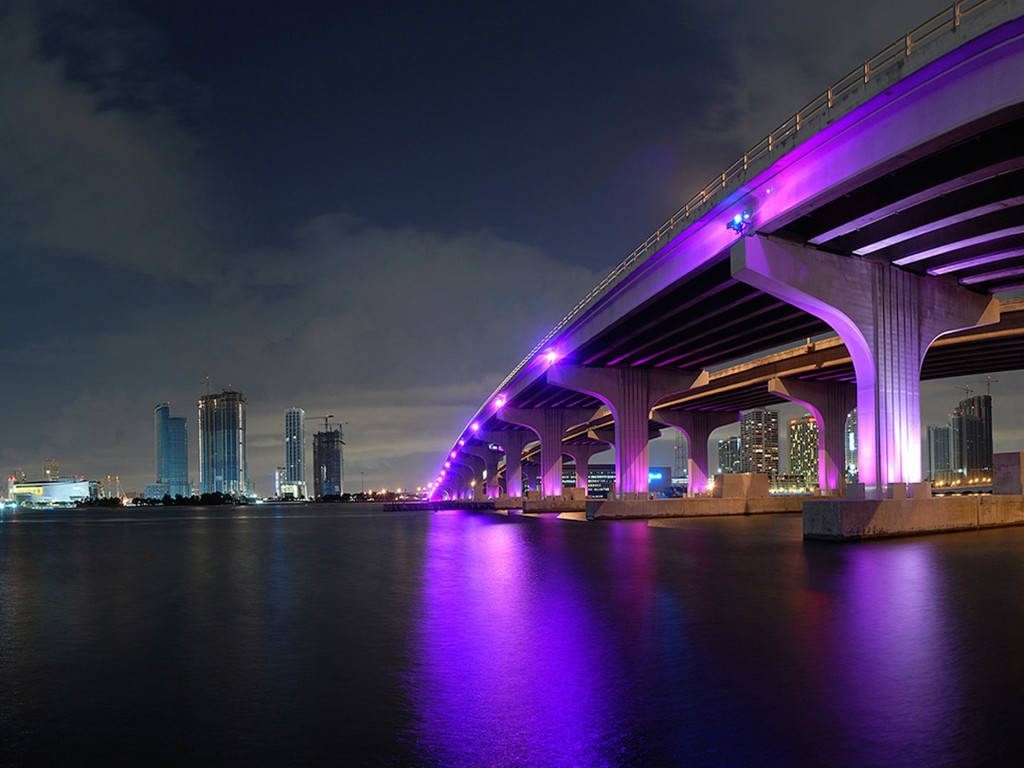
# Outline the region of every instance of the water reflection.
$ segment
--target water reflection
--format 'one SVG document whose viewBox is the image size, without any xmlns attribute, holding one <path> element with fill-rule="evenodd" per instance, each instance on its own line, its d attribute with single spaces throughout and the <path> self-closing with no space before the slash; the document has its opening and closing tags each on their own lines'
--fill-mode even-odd
<svg viewBox="0 0 1024 768">
<path fill-rule="evenodd" d="M 845 597 L 838 619 L 834 648 L 840 653 L 841 680 L 838 691 L 849 728 L 848 738 L 862 742 L 860 752 L 876 761 L 892 761 L 894 745 L 899 745 L 900 760 L 909 764 L 930 754 L 951 750 L 957 734 L 950 727 L 950 715 L 962 710 L 958 663 L 949 663 L 957 658 L 953 617 L 949 615 L 948 584 L 933 540 L 847 548 L 842 553 L 845 565 L 840 588 Z"/>
<path fill-rule="evenodd" d="M 423 567 L 423 586 L 409 687 L 418 722 L 414 730 L 423 749 L 430 759 L 444 765 L 615 765 L 619 742 L 609 681 L 615 680 L 615 670 L 610 667 L 604 626 L 595 619 L 585 586 L 566 572 L 565 558 L 551 555 L 564 528 L 511 522 L 468 516 L 437 515 L 430 521 Z"/>
</svg>

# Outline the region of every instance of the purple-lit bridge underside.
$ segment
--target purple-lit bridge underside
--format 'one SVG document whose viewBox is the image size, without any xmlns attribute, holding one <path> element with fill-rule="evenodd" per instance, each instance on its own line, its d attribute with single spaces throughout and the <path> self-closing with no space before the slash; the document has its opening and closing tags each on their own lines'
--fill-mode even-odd
<svg viewBox="0 0 1024 768">
<path fill-rule="evenodd" d="M 464 497 L 478 482 L 490 494 L 522 495 L 521 450 L 537 441 L 543 494 L 560 496 L 562 454 L 577 455 L 577 476 L 585 482 L 588 453 L 572 446 L 604 444 L 614 449 L 618 492 L 625 498 L 648 491 L 648 438 L 663 426 L 684 430 L 691 446 L 691 492 L 701 492 L 707 476 L 707 438 L 713 429 L 737 419 L 740 409 L 793 400 L 805 406 L 820 419 L 819 476 L 823 488 L 838 489 L 842 483 L 841 430 L 849 409 L 857 407 L 859 476 L 869 494 L 881 495 L 888 485 L 920 481 L 920 380 L 929 377 L 1023 367 L 1020 302 L 1002 303 L 994 294 L 1024 288 L 1024 51 L 1024 20 L 1016 3 L 992 1 L 966 21 L 924 44 L 848 98 L 849 103 L 807 123 L 765 162 L 709 203 L 702 215 L 673 230 L 567 324 L 545 350 L 520 368 L 483 404 L 455 444 L 437 492 Z M 776 359 L 722 373 L 731 363 L 825 334 L 837 335 Z M 744 232 L 726 225 L 739 215 Z"/>
</svg>

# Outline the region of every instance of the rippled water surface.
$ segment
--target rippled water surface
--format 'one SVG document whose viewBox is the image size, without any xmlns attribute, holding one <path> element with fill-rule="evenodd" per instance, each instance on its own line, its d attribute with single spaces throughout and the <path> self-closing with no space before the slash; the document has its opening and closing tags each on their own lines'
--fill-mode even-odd
<svg viewBox="0 0 1024 768">
<path fill-rule="evenodd" d="M 496 766 L 817 765 L 933 765 L 1014 764 L 1024 741 L 1024 529 L 1004 529 L 854 545 L 803 543 L 798 516 L 681 521 L 658 528 L 631 521 L 599 524 L 461 512 L 387 514 L 365 506 L 258 507 L 234 510 L 178 509 L 41 512 L 0 517 L 0 765 L 85 762 L 180 763 Z"/>
</svg>

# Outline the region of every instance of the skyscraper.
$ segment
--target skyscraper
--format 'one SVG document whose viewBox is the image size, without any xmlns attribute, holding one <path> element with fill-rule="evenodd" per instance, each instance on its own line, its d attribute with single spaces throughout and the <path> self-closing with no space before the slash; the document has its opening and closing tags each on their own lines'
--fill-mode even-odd
<svg viewBox="0 0 1024 768">
<path fill-rule="evenodd" d="M 189 497 L 191 490 L 188 474 L 188 445 L 186 417 L 170 417 L 170 404 L 165 402 L 154 406 L 154 465 L 155 483 L 147 488 L 147 495 L 164 495 Z"/>
<path fill-rule="evenodd" d="M 964 475 L 974 472 L 991 470 L 993 449 L 992 430 L 992 414 L 991 397 L 987 395 L 979 395 L 961 400 L 950 418 L 952 467 Z"/>
<path fill-rule="evenodd" d="M 671 481 L 673 485 L 682 485 L 687 482 L 688 470 L 689 447 L 685 435 L 680 431 L 676 429 L 674 448 L 673 467 Z"/>
<path fill-rule="evenodd" d="M 42 465 L 42 476 L 44 481 L 55 481 L 60 479 L 59 464 L 57 460 L 53 459 L 44 459 Z"/>
<path fill-rule="evenodd" d="M 789 421 L 789 462 L 791 475 L 799 475 L 803 477 L 807 487 L 818 485 L 818 444 L 819 438 L 818 427 L 815 417 L 810 415 L 806 415 Z"/>
<path fill-rule="evenodd" d="M 848 484 L 857 483 L 859 475 L 857 453 L 857 411 L 855 407 L 847 417 L 845 427 L 845 478 Z"/>
<path fill-rule="evenodd" d="M 927 430 L 927 453 L 926 460 L 928 479 L 932 481 L 939 480 L 945 481 L 949 478 L 945 477 L 953 467 L 952 462 L 952 427 L 948 425 L 928 425 Z"/>
<path fill-rule="evenodd" d="M 741 463 L 743 472 L 765 473 L 775 477 L 779 472 L 778 412 L 773 410 L 756 409 L 745 412 L 741 415 Z"/>
<path fill-rule="evenodd" d="M 200 487 L 201 493 L 212 493 L 217 492 L 234 495 L 244 495 L 248 489 L 246 446 L 246 399 L 242 393 L 229 390 L 220 393 L 203 395 L 198 402 Z"/>
<path fill-rule="evenodd" d="M 340 496 L 343 492 L 343 441 L 341 427 L 337 429 L 314 433 L 313 444 L 314 472 L 314 493 L 317 498 L 322 498 L 326 496 Z"/>
<path fill-rule="evenodd" d="M 286 410 L 284 420 L 285 475 L 284 480 L 290 484 L 305 484 L 304 453 L 304 409 L 294 407 Z"/>
<path fill-rule="evenodd" d="M 719 440 L 717 444 L 718 452 L 718 473 L 723 474 L 737 474 L 742 472 L 742 465 L 740 449 L 740 437 L 731 437 L 725 439 Z"/>
</svg>

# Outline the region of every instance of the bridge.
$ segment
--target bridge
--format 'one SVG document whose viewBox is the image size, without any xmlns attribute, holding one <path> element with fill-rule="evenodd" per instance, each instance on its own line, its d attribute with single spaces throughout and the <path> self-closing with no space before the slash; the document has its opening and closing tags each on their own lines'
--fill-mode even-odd
<svg viewBox="0 0 1024 768">
<path fill-rule="evenodd" d="M 858 411 L 859 497 L 898 496 L 921 479 L 920 380 L 950 373 L 1023 367 L 1019 336 L 1020 304 L 1000 299 L 1024 286 L 1024 55 L 1024 5 L 1018 0 L 957 2 L 856 67 L 761 140 L 686 203 L 600 282 L 523 358 L 473 414 L 442 461 L 430 489 L 437 495 L 465 496 L 479 484 L 497 496 L 502 473 L 507 496 L 522 496 L 521 465 L 524 445 L 539 442 L 541 494 L 560 497 L 563 453 L 585 466 L 588 450 L 613 445 L 618 495 L 624 500 L 645 498 L 648 488 L 648 440 L 663 427 L 681 428 L 690 439 L 692 491 L 704 490 L 708 433 L 737 418 L 738 410 L 787 400 L 802 403 L 819 418 L 819 477 L 824 490 L 842 491 L 842 461 L 834 448 L 849 409 Z M 789 348 L 775 361 L 768 352 Z"/>
</svg>

